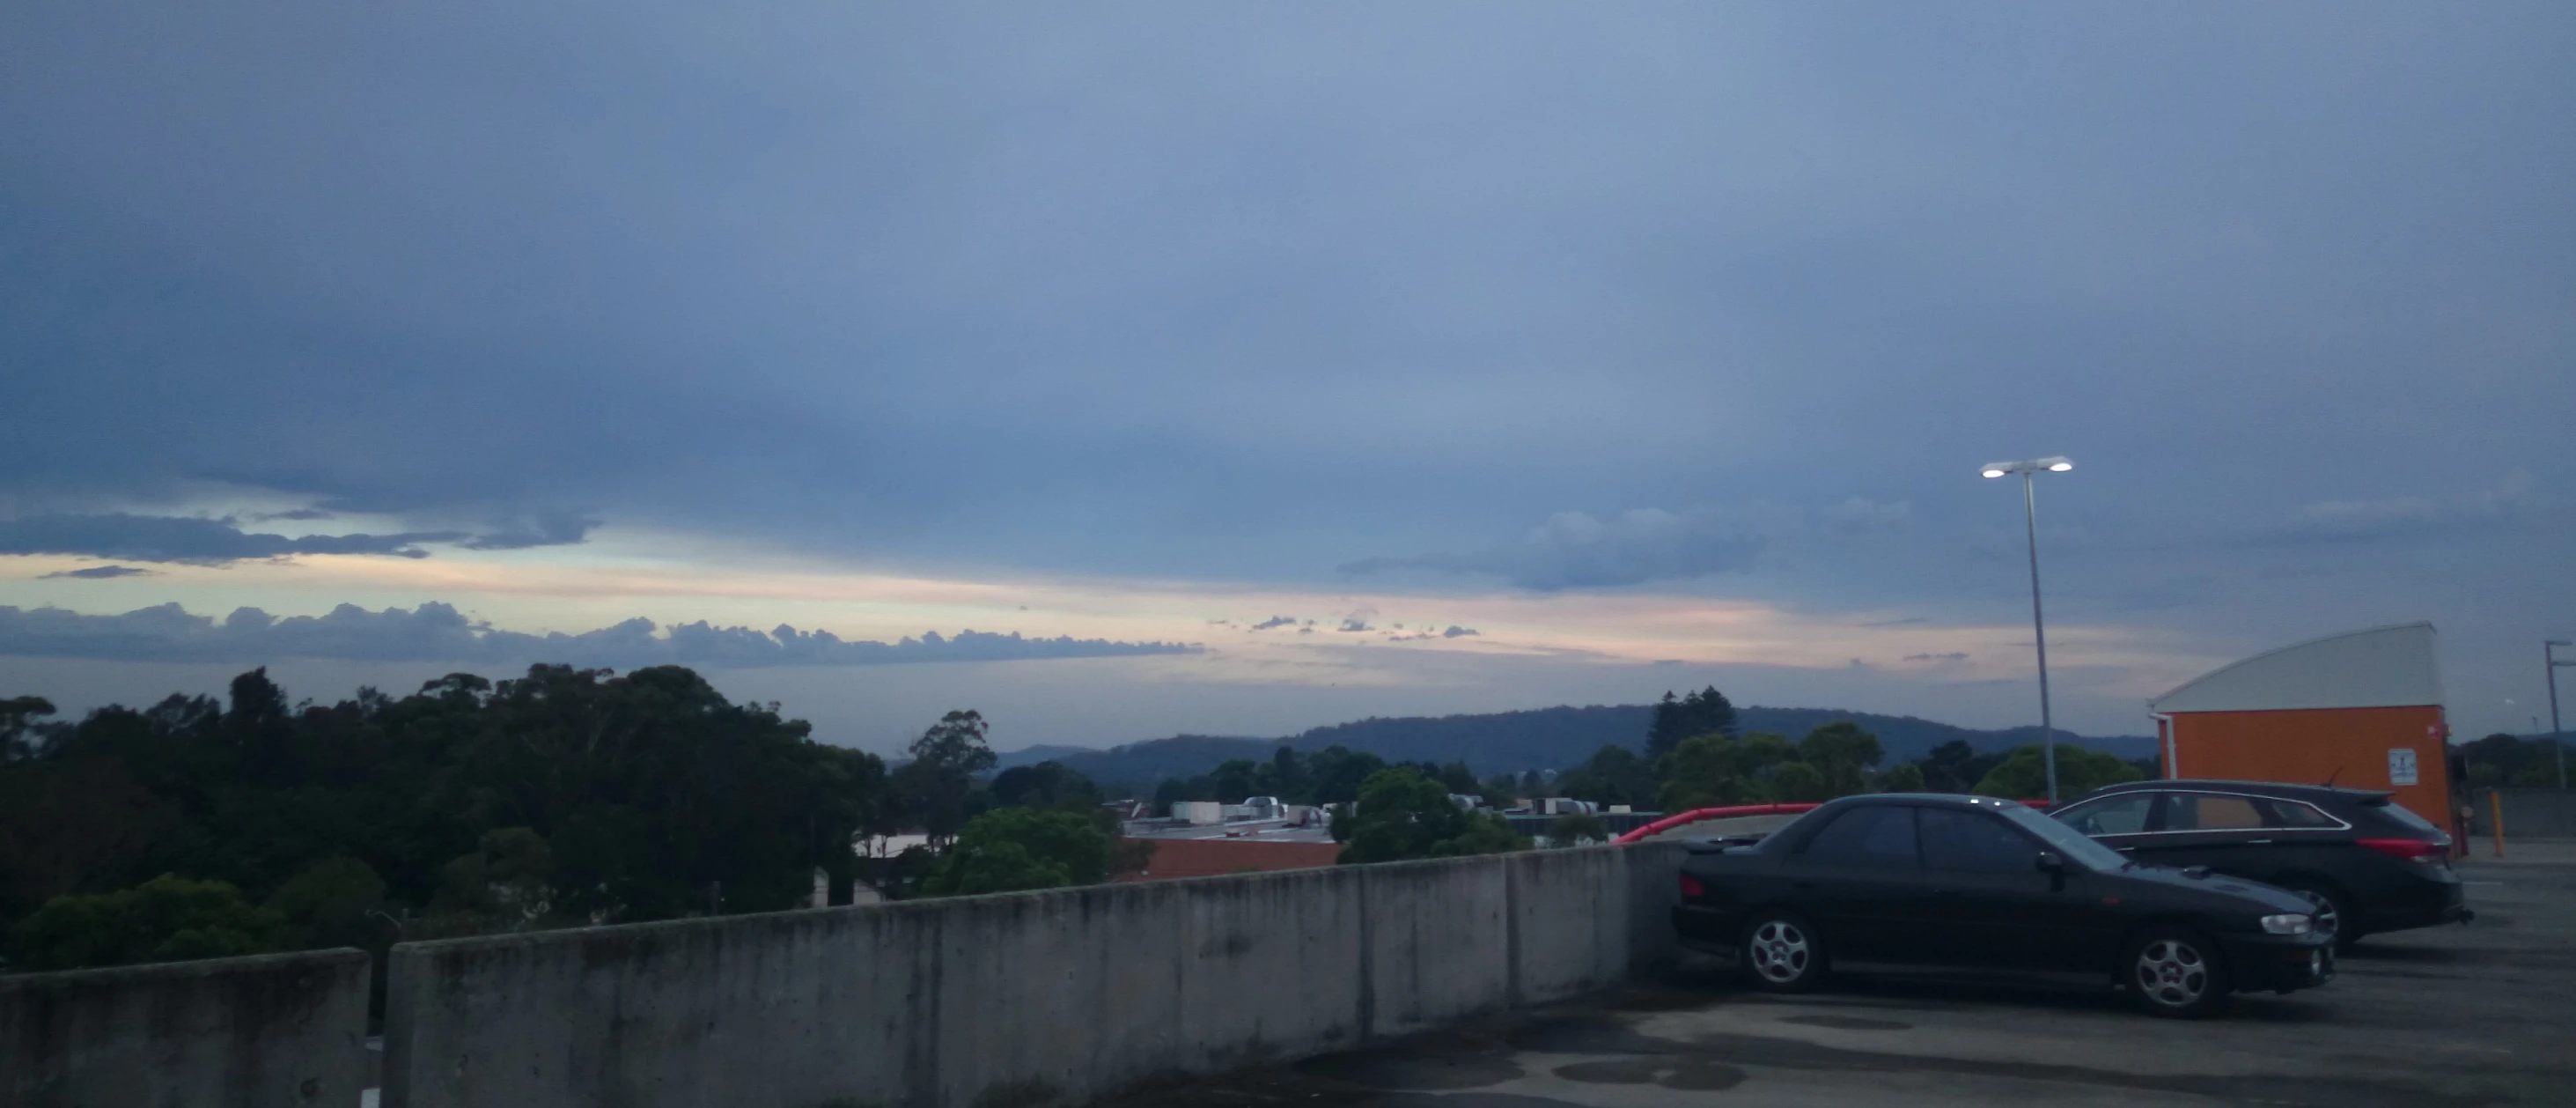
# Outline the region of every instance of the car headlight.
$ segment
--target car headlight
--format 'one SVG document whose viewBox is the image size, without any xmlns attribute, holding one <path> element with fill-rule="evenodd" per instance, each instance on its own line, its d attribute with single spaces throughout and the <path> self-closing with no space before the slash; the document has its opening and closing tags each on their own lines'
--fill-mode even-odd
<svg viewBox="0 0 2576 1108">
<path fill-rule="evenodd" d="M 2278 914 L 2265 916 L 2260 919 L 2261 928 L 2267 933 L 2285 935 L 2297 935 L 2310 933 L 2313 929 L 2313 917 L 2305 914 Z"/>
</svg>

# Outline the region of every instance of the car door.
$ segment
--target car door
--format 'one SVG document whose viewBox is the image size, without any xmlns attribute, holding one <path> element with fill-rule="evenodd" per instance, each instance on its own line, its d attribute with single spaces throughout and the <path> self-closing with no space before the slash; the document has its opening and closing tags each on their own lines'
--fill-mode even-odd
<svg viewBox="0 0 2576 1108">
<path fill-rule="evenodd" d="M 2159 808 L 2152 834 L 2141 838 L 2151 841 L 2134 855 L 2145 863 L 2176 867 L 2205 866 L 2214 871 L 2259 880 L 2269 868 L 2268 849 L 2277 837 L 2277 828 L 2267 827 L 2265 798 L 2239 794 L 2197 790 L 2171 792 Z"/>
<path fill-rule="evenodd" d="M 2073 806 L 2055 816 L 2073 829 L 2095 839 L 2145 865 L 2168 865 L 2159 858 L 2159 847 L 2153 832 L 2158 829 L 2159 811 L 2166 793 L 2160 790 L 2141 790 L 2111 794 Z"/>
<path fill-rule="evenodd" d="M 2037 862 L 2046 845 L 1993 813 L 1966 809 L 1922 808 L 1917 817 L 1929 905 L 1929 936 L 1938 946 L 1937 959 L 1956 963 L 2045 970 L 2083 970 L 2099 966 L 2115 923 L 2087 889 L 2087 873 L 2071 863 L 2057 873 L 2040 869 Z"/>
<path fill-rule="evenodd" d="M 1918 856 L 1913 806 L 1872 803 L 1845 810 L 1801 843 L 1785 868 L 1793 899 L 1804 908 L 1824 932 L 1834 957 L 1864 961 L 1920 961 L 1927 955 L 1921 922 L 1926 894 Z"/>
</svg>

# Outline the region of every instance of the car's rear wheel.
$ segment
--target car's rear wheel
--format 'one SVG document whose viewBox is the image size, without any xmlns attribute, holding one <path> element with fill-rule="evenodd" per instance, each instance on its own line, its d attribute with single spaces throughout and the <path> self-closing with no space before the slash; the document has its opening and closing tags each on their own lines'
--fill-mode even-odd
<svg viewBox="0 0 2576 1108">
<path fill-rule="evenodd" d="M 2178 925 L 2149 928 L 2134 938 L 2122 963 L 2123 982 L 2137 1005 L 2152 1015 L 2173 1018 L 2200 1018 L 2225 1004 L 2231 985 L 2216 945 L 2199 932 Z"/>
<path fill-rule="evenodd" d="M 1827 963 L 1824 945 L 1815 928 L 1802 917 L 1790 912 L 1773 910 L 1758 914 L 1748 923 L 1740 948 L 1742 966 L 1749 979 L 1759 988 L 1780 992 L 1801 992 L 1813 987 L 1824 975 Z"/>
<path fill-rule="evenodd" d="M 2332 934 L 2337 952 L 2349 951 L 2362 936 L 2357 919 L 2348 908 L 2348 899 L 2339 891 L 2321 882 L 2302 880 L 2281 882 L 2281 887 L 2306 896 L 2317 908 L 2314 918 L 2317 931 Z"/>
</svg>

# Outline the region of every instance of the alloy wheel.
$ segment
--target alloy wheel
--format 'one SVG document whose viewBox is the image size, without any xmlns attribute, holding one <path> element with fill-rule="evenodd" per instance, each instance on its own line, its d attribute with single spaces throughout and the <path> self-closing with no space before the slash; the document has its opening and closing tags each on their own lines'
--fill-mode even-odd
<svg viewBox="0 0 2576 1108">
<path fill-rule="evenodd" d="M 1756 928 L 1748 942 L 1748 952 L 1756 972 L 1768 981 L 1784 984 L 1798 980 L 1808 970 L 1813 954 L 1809 940 L 1796 924 L 1773 918 Z"/>
<path fill-rule="evenodd" d="M 2176 1008 L 2188 1007 L 2202 999 L 2210 987 L 2210 968 L 2203 954 L 2193 944 L 2174 938 L 2158 938 L 2141 947 L 2134 970 L 2134 983 L 2144 996 L 2161 1005 Z"/>
</svg>

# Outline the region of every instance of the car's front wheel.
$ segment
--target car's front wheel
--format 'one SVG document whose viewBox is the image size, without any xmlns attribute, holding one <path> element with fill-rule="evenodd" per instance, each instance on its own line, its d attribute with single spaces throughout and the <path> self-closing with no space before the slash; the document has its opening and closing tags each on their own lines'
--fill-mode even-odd
<svg viewBox="0 0 2576 1108">
<path fill-rule="evenodd" d="M 1794 913 L 1774 910 L 1756 914 L 1747 927 L 1740 947 L 1741 963 L 1749 979 L 1758 987 L 1777 992 L 1802 992 L 1814 986 L 1827 969 L 1824 943 L 1812 925 Z"/>
<path fill-rule="evenodd" d="M 2226 969 L 2215 944 L 2196 930 L 2175 926 L 2149 928 L 2133 940 L 2123 961 L 2123 982 L 2137 1005 L 2150 1014 L 2172 1018 L 2199 1018 L 2223 1006 L 2231 988 Z"/>
<path fill-rule="evenodd" d="M 2313 919 L 2317 930 L 2332 935 L 2338 952 L 2347 952 L 2361 939 L 2362 933 L 2342 894 L 2333 888 L 2320 882 L 2303 880 L 2282 882 L 2281 887 L 2306 896 L 2317 909 Z"/>
</svg>

